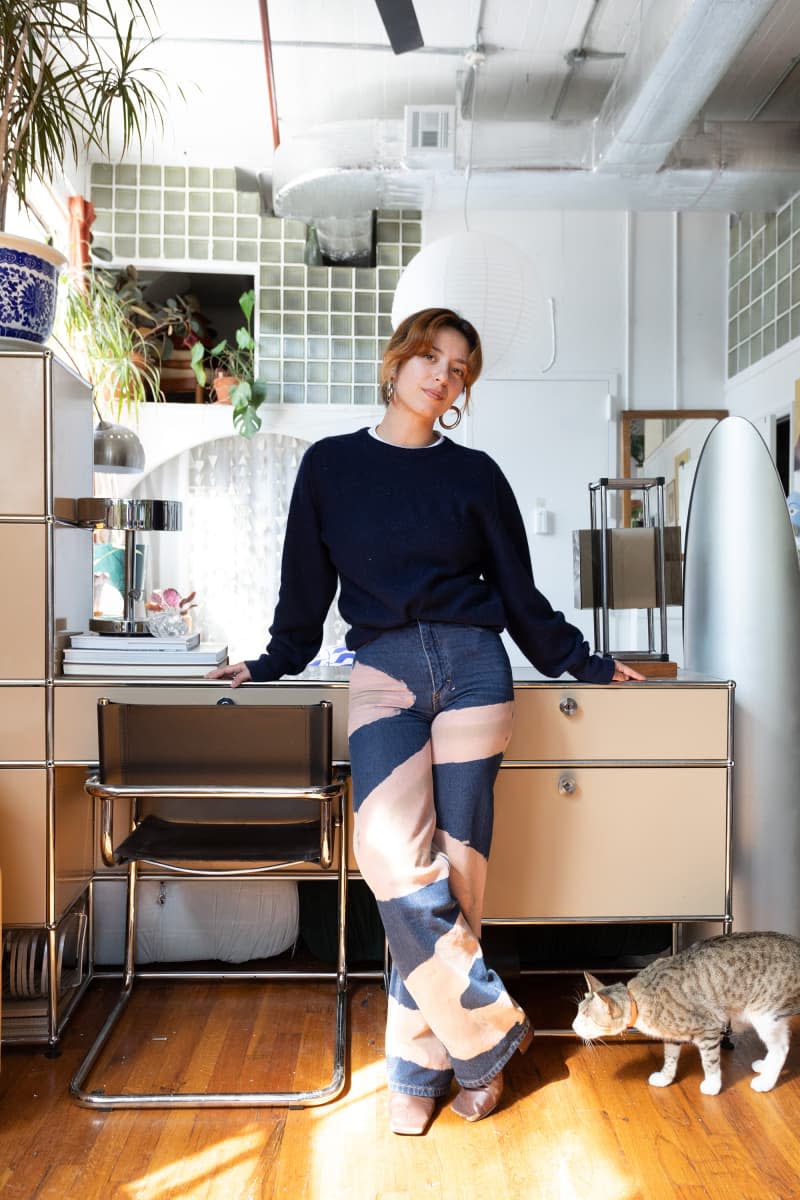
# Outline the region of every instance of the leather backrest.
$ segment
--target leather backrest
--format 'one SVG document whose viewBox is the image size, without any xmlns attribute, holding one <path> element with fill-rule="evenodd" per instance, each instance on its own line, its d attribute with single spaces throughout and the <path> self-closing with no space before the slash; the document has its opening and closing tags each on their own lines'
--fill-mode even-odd
<svg viewBox="0 0 800 1200">
<path fill-rule="evenodd" d="M 332 776 L 332 708 L 330 704 L 300 705 L 178 705 L 122 704 L 101 699 L 98 708 L 101 781 L 111 784 L 162 784 L 253 786 L 303 786 L 329 784 Z"/>
</svg>

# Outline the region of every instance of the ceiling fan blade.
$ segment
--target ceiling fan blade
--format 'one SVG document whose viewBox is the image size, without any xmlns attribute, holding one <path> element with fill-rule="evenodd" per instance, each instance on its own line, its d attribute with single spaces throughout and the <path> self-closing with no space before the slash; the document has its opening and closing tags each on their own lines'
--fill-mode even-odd
<svg viewBox="0 0 800 1200">
<path fill-rule="evenodd" d="M 420 48 L 424 44 L 414 7 L 413 0 L 375 0 L 380 15 L 394 53 L 400 54 Z"/>
</svg>

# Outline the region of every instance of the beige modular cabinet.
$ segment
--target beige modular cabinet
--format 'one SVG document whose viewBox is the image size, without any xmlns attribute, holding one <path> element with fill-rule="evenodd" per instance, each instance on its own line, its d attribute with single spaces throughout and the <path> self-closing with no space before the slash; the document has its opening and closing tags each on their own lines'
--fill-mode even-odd
<svg viewBox="0 0 800 1200">
<path fill-rule="evenodd" d="M 59 639 L 72 630 L 87 628 L 91 613 L 92 535 L 74 525 L 75 499 L 92 494 L 92 406 L 89 386 L 45 349 L 0 349 L 0 425 L 4 455 L 0 481 L 0 617 L 3 635 L 0 641 L 0 867 L 3 877 L 3 1041 L 47 1042 L 53 1047 L 87 977 L 88 890 L 92 867 L 92 808 L 83 790 L 84 771 L 56 763 L 54 751 L 54 683 Z"/>
<path fill-rule="evenodd" d="M 514 731 L 496 786 L 494 835 L 485 902 L 485 920 L 496 923 L 663 921 L 677 925 L 697 921 L 719 921 L 727 932 L 731 923 L 732 683 L 682 679 L 600 687 L 565 683 L 517 685 Z"/>
</svg>

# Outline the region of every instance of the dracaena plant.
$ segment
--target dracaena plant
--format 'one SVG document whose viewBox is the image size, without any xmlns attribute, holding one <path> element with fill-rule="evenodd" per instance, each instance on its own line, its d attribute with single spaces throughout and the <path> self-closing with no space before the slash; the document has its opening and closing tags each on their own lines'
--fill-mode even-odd
<svg viewBox="0 0 800 1200">
<path fill-rule="evenodd" d="M 4 229 L 9 190 L 13 187 L 21 205 L 26 206 L 28 185 L 33 178 L 46 182 L 56 175 L 69 153 L 78 161 L 89 147 L 109 154 L 112 128 L 120 128 L 121 155 L 133 144 L 140 145 L 151 121 L 163 126 L 165 106 L 163 75 L 143 61 L 155 40 L 149 24 L 156 12 L 150 0 L 0 0 L 0 230 Z"/>
</svg>

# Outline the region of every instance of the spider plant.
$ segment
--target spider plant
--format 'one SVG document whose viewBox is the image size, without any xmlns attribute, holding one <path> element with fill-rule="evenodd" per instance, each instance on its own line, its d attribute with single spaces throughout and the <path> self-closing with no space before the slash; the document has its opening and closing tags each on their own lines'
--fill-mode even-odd
<svg viewBox="0 0 800 1200">
<path fill-rule="evenodd" d="M 161 398 L 158 356 L 138 326 L 136 310 L 131 298 L 117 288 L 117 280 L 109 271 L 87 271 L 80 275 L 69 274 L 61 291 L 62 326 L 65 338 L 83 364 L 99 406 L 112 410 L 119 421 L 123 410 L 136 409 L 140 403 Z"/>
</svg>

